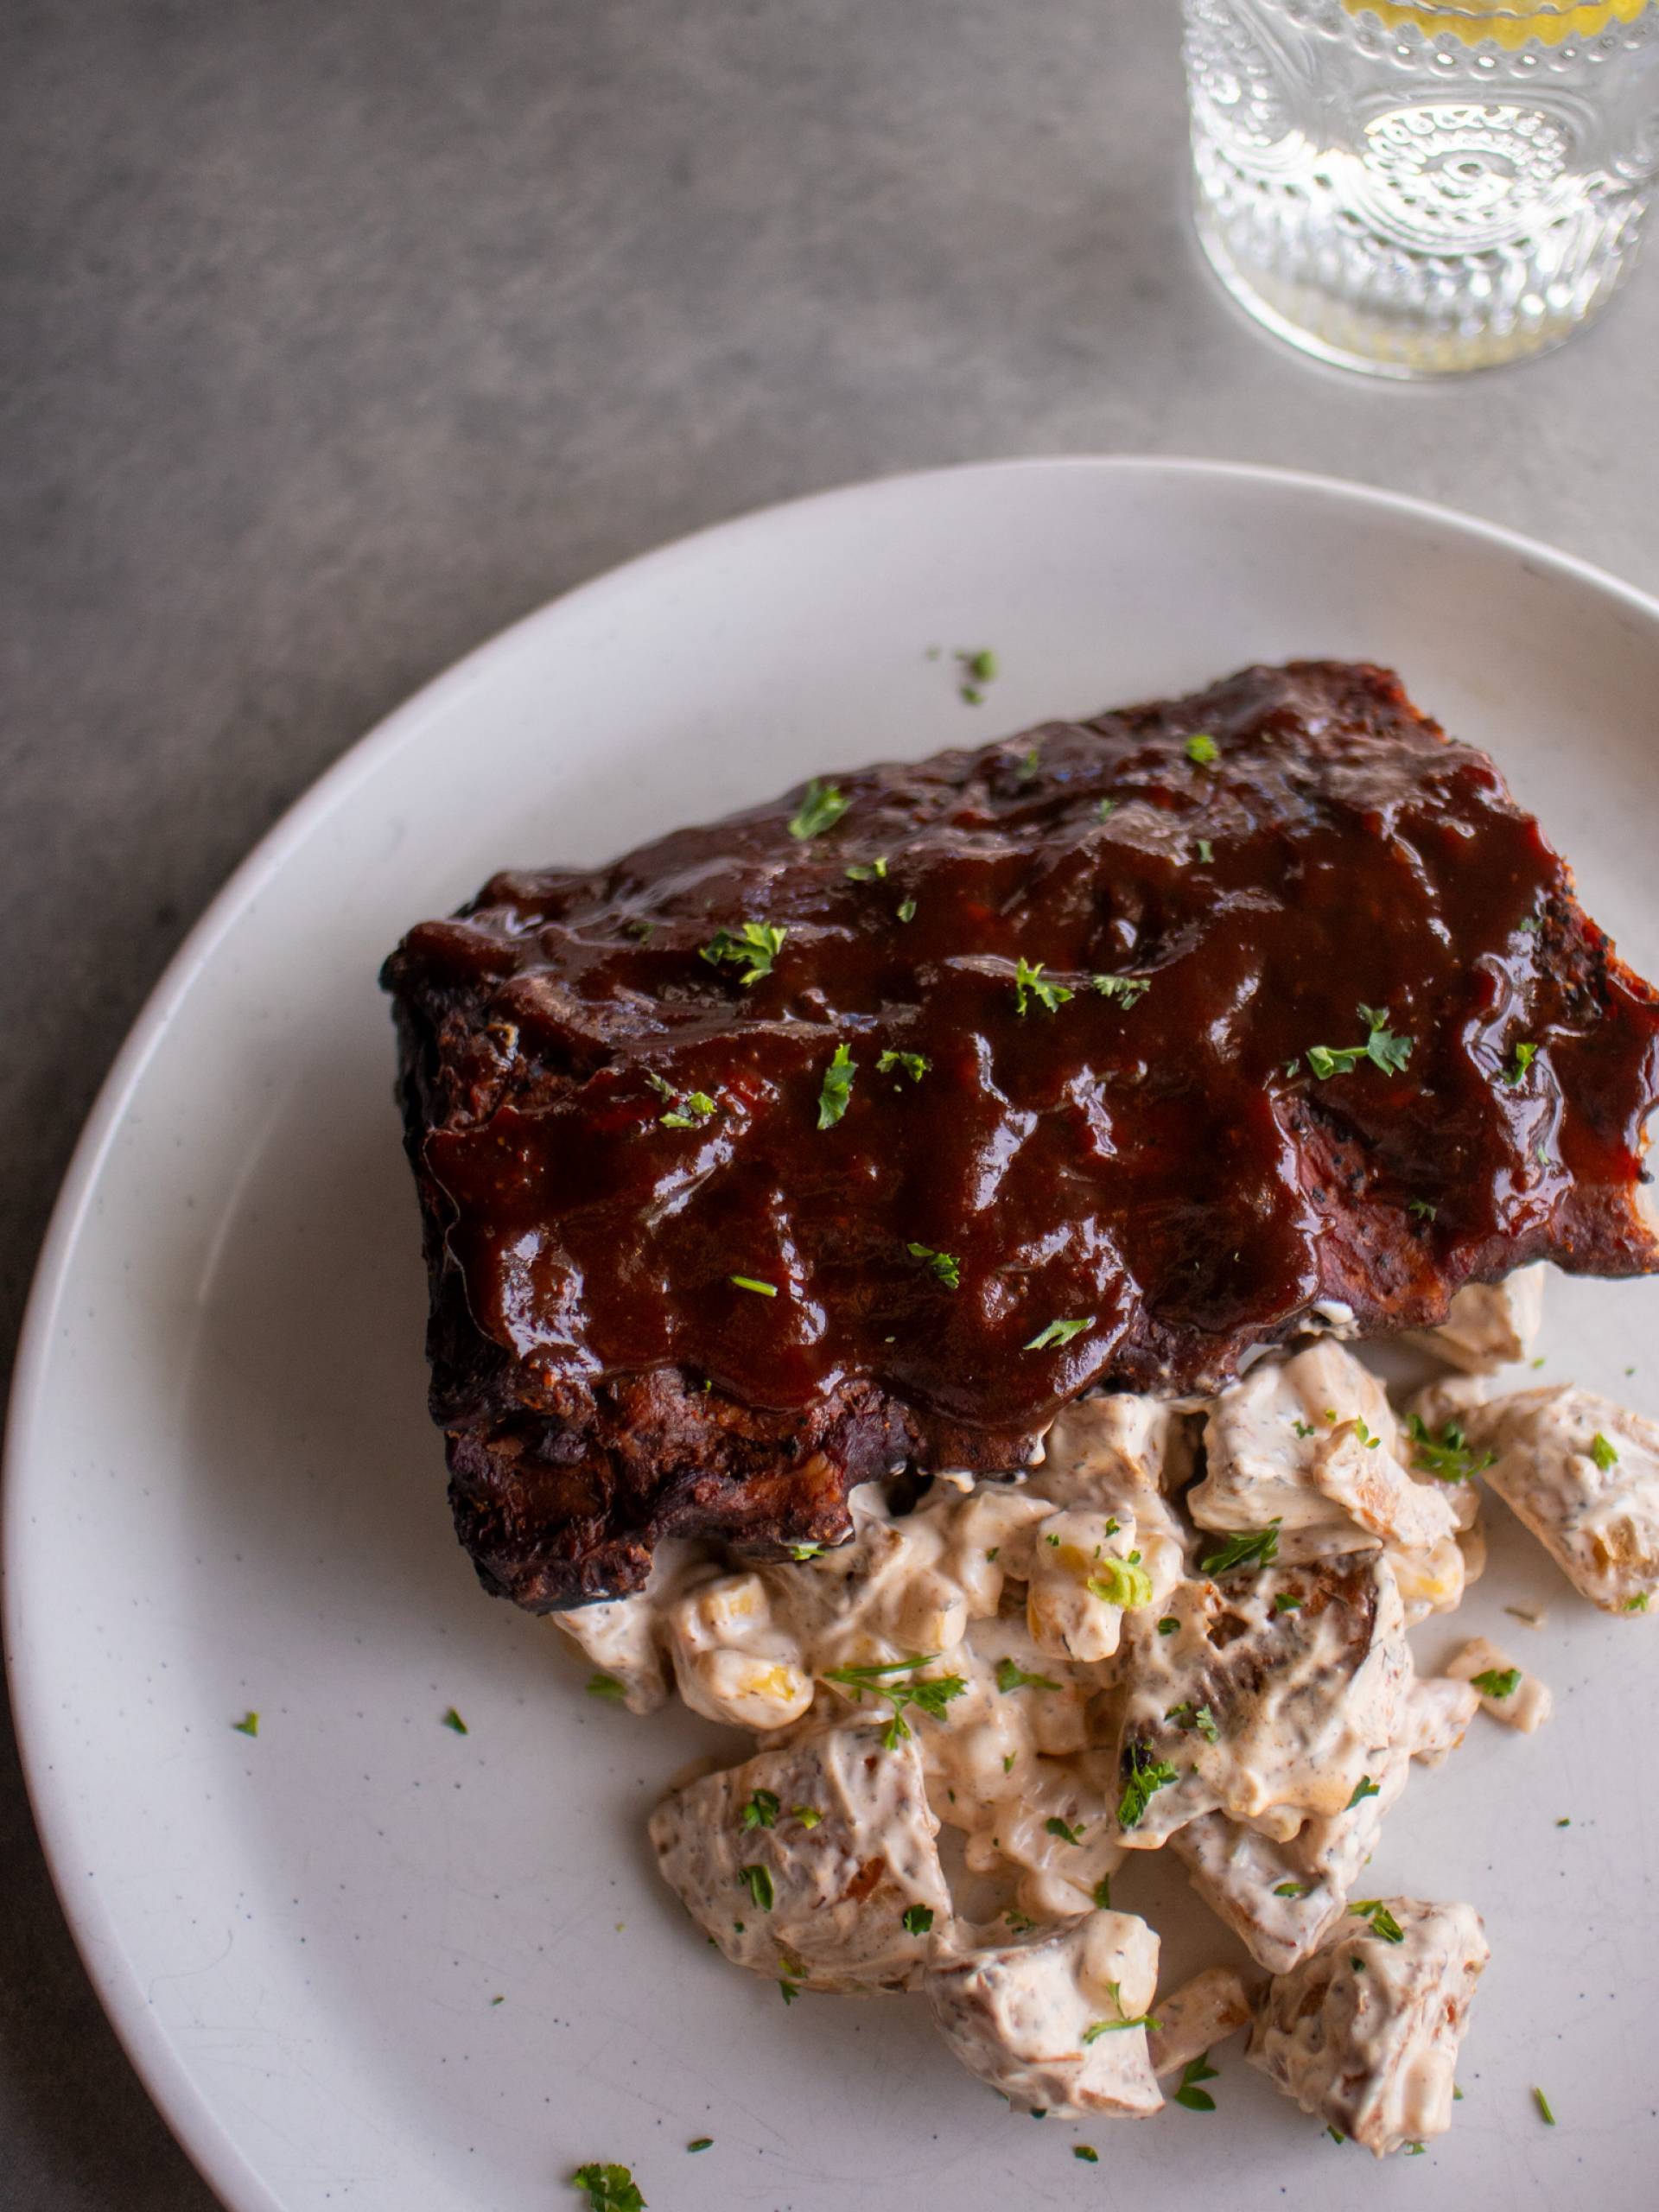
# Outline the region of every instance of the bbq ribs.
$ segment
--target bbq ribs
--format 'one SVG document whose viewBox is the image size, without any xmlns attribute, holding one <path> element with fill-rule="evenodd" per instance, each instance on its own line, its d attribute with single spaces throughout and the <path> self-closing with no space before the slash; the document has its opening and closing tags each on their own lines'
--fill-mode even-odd
<svg viewBox="0 0 1659 2212">
<path fill-rule="evenodd" d="M 455 918 L 417 925 L 385 965 L 401 1041 L 400 1101 L 425 1224 L 433 1414 L 446 1432 L 456 1526 L 488 1588 L 543 1611 L 637 1589 L 660 1535 L 707 1535 L 766 1552 L 846 1535 L 849 1486 L 906 1466 L 995 1470 L 1024 1464 L 1057 1408 L 1086 1389 L 1212 1392 L 1251 1351 L 1327 1325 L 1370 1334 L 1437 1323 L 1456 1290 L 1543 1257 L 1574 1272 L 1630 1275 L 1659 1266 L 1643 1148 L 1659 1084 L 1659 995 L 1624 968 L 1573 897 L 1570 875 L 1483 753 L 1450 741 L 1378 668 L 1313 662 L 1247 671 L 1194 697 L 1042 727 L 982 748 L 842 774 L 709 827 L 679 831 L 601 869 L 498 874 Z"/>
</svg>

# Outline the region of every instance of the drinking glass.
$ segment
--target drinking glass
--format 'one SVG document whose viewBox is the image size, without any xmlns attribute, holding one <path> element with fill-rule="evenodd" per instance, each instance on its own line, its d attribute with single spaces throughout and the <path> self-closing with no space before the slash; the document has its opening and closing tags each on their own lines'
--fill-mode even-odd
<svg viewBox="0 0 1659 2212">
<path fill-rule="evenodd" d="M 1233 296 L 1272 330 L 1321 359 L 1394 377 L 1431 375 L 1509 362 L 1557 346 L 1599 310 L 1630 274 L 1659 166 L 1659 0 L 1184 0 L 1198 232 L 1206 255 Z"/>
</svg>

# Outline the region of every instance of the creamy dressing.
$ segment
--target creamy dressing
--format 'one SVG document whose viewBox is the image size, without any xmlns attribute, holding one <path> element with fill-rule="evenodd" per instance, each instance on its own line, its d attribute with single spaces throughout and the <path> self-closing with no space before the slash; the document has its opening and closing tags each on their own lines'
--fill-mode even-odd
<svg viewBox="0 0 1659 2212">
<path fill-rule="evenodd" d="M 1451 2120 L 1456 2062 L 1475 1986 L 1490 1955 L 1479 1916 L 1467 1904 L 1438 1905 L 1395 1897 L 1379 1901 L 1399 1935 L 1393 1942 L 1372 1931 L 1383 1922 L 1349 1916 L 1312 1958 L 1274 1980 L 1258 2010 L 1249 2057 L 1306 2110 L 1381 2157 L 1444 2133 Z"/>
<path fill-rule="evenodd" d="M 1111 1910 L 1111 1881 L 1129 1854 L 1171 1844 L 1196 1891 L 1275 1980 L 1258 2006 L 1252 2056 L 1294 2096 L 1380 2153 L 1444 2126 L 1461 2016 L 1486 1950 L 1471 1907 L 1390 1901 L 1403 1941 L 1390 1944 L 1351 1907 L 1412 1764 L 1439 1764 L 1459 1744 L 1477 1709 L 1528 1730 L 1548 1713 L 1548 1692 L 1524 1671 L 1498 1696 L 1512 1662 L 1484 1640 L 1466 1644 L 1440 1676 L 1418 1678 L 1404 1635 L 1410 1622 L 1455 1605 L 1484 1556 L 1476 1480 L 1445 1481 L 1414 1466 L 1421 1444 L 1366 1370 L 1329 1339 L 1261 1365 L 1206 1405 L 1103 1396 L 1064 1409 L 1031 1463 L 1004 1478 L 940 1478 L 908 1513 L 869 1484 L 850 1497 L 851 1539 L 831 1551 L 735 1566 L 690 1545 L 660 1546 L 651 1585 L 638 1596 L 557 1617 L 560 1627 L 638 1712 L 661 1702 L 671 1680 L 693 1710 L 754 1732 L 762 1746 L 746 1764 L 671 1792 L 650 1823 L 664 1876 L 729 1960 L 789 1984 L 836 1991 L 925 1986 L 944 2036 L 970 2069 L 1027 2108 L 1139 2116 L 1158 2109 L 1157 2074 L 1174 2072 L 1243 2024 L 1250 1999 L 1233 1970 L 1217 1967 L 1159 2003 L 1153 2039 L 1137 2022 L 1154 2008 L 1158 1937 L 1138 1917 Z M 1410 1403 L 1438 1443 L 1453 1421 L 1490 1480 L 1595 1602 L 1624 1611 L 1659 1584 L 1659 1426 L 1571 1389 L 1490 1400 L 1480 1376 L 1435 1382 Z M 1524 1285 L 1505 1310 L 1518 1328 L 1535 1294 Z M 1469 1338 L 1493 1298 L 1453 1315 Z"/>
</svg>

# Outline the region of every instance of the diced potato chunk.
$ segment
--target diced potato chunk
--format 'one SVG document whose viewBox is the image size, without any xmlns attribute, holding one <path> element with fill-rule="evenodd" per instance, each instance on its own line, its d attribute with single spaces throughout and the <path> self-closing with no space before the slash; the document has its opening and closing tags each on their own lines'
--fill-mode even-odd
<svg viewBox="0 0 1659 2212">
<path fill-rule="evenodd" d="M 1112 1510 L 1136 1489 L 1167 1493 L 1179 1490 L 1191 1471 L 1195 1424 L 1192 1417 L 1160 1400 L 1122 1392 L 1078 1400 L 1058 1413 L 1046 1438 L 1044 1459 L 1036 1478 L 1046 1495 L 1057 1503 L 1095 1504 Z"/>
<path fill-rule="evenodd" d="M 1452 1297 L 1445 1323 L 1415 1335 L 1416 1339 L 1449 1363 L 1471 1374 L 1489 1375 L 1503 1364 L 1529 1357 L 1541 1323 L 1546 1268 L 1541 1263 L 1519 1269 L 1498 1284 L 1468 1284 Z"/>
<path fill-rule="evenodd" d="M 1373 1758 L 1375 1791 L 1335 1814 L 1310 1820 L 1289 1840 L 1275 1841 L 1216 1812 L 1176 1833 L 1171 1847 L 1186 1864 L 1194 1889 L 1240 1937 L 1257 1963 L 1274 1973 L 1286 1973 L 1311 1954 L 1345 1910 L 1351 1892 L 1380 1838 L 1382 1818 L 1406 1785 L 1410 1756 L 1403 1750 L 1382 1751 Z"/>
<path fill-rule="evenodd" d="M 1614 1614 L 1646 1612 L 1659 1592 L 1659 1424 L 1576 1387 L 1559 1384 L 1499 1398 L 1470 1414 L 1469 1442 L 1498 1455 L 1482 1477 L 1537 1536 L 1578 1590 L 1602 1610 Z"/>
<path fill-rule="evenodd" d="M 1486 1638 L 1474 1638 L 1462 1646 L 1446 1665 L 1446 1676 L 1469 1685 L 1478 1695 L 1481 1707 L 1493 1718 L 1522 1732 L 1533 1732 L 1550 1717 L 1554 1701 L 1548 1688 L 1509 1659 L 1501 1649 Z"/>
<path fill-rule="evenodd" d="M 1399 1732 L 1412 1665 L 1395 1575 L 1384 1558 L 1372 1551 L 1300 1566 L 1236 1568 L 1215 1580 L 1183 1583 L 1160 1618 L 1133 1613 L 1118 1756 L 1123 1784 L 1123 1842 L 1132 1849 L 1154 1849 L 1186 1822 L 1217 1809 L 1260 1828 L 1292 1835 L 1307 1814 L 1339 1814 Z"/>
<path fill-rule="evenodd" d="M 666 1697 L 666 1679 L 658 1641 L 658 1611 L 654 1597 L 645 1592 L 619 1599 L 601 1602 L 550 1616 L 557 1628 L 599 1670 L 621 1687 L 624 1700 L 630 1711 L 642 1715 L 660 1707 Z"/>
<path fill-rule="evenodd" d="M 1274 1978 L 1258 2008 L 1248 2056 L 1307 2112 L 1381 2157 L 1444 2133 L 1451 2121 L 1456 2063 L 1475 1986 L 1490 1955 L 1479 1915 L 1467 1904 L 1436 1904 L 1397 1897 L 1369 1901 L 1365 1916 L 1351 1914 L 1316 1954 L 1290 1973 Z"/>
<path fill-rule="evenodd" d="M 710 1719 L 764 1731 L 782 1727 L 803 1717 L 813 1700 L 814 1683 L 795 1638 L 774 1624 L 769 1592 L 760 1573 L 717 1575 L 697 1584 L 669 1605 L 664 1618 L 664 1634 L 681 1697 L 690 1708 Z"/>
<path fill-rule="evenodd" d="M 1163 2104 L 1149 2061 L 1144 2018 L 1155 1991 L 1159 1938 L 1134 1915 L 1101 1910 L 993 1943 L 955 1951 L 940 1945 L 923 1979 L 937 2024 L 956 2056 L 969 2070 L 1001 2092 L 1017 2108 L 1067 2115 L 1149 2116 Z"/>
<path fill-rule="evenodd" d="M 1402 1463 L 1397 1426 L 1381 1383 L 1338 1344 L 1322 1341 L 1283 1363 L 1263 1361 L 1213 1402 L 1205 1430 L 1207 1475 L 1188 1495 L 1188 1509 L 1200 1527 L 1230 1533 L 1280 1524 L 1279 1554 L 1287 1560 L 1320 1555 L 1372 1541 L 1407 1553 L 1426 1552 L 1452 1536 L 1456 1519 L 1439 1485 L 1417 1481 Z"/>
<path fill-rule="evenodd" d="M 1203 1971 L 1171 1993 L 1156 1999 L 1158 2025 L 1148 2032 L 1149 2056 L 1154 2075 L 1160 2078 L 1180 2070 L 1250 2021 L 1253 2009 L 1250 1996 L 1239 1973 L 1230 1967 L 1214 1967 Z"/>
<path fill-rule="evenodd" d="M 650 1834 L 664 1877 L 730 1961 L 751 1970 L 824 1991 L 912 1986 L 928 1953 L 931 1923 L 944 1930 L 952 1910 L 935 1845 L 939 1824 L 928 1808 L 915 1739 L 885 1749 L 877 1729 L 855 1726 L 820 1731 L 763 1751 L 743 1765 L 695 1781 L 666 1796 L 650 1818 Z"/>
</svg>

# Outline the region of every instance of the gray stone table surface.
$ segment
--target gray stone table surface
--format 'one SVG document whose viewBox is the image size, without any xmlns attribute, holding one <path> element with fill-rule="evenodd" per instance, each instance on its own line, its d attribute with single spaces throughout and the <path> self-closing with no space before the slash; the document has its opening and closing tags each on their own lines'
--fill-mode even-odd
<svg viewBox="0 0 1659 2212">
<path fill-rule="evenodd" d="M 1247 327 L 1200 270 L 1186 228 L 1175 0 L 15 0 L 0 16 L 4 556 L 0 1149 L 4 1341 L 13 1336 L 55 1185 L 105 1068 L 181 935 L 235 861 L 322 767 L 407 693 L 501 625 L 596 570 L 690 529 L 777 498 L 885 470 L 1000 454 L 1115 450 L 1238 457 L 1337 473 L 1445 500 L 1527 530 L 1659 589 L 1658 265 L 1593 332 L 1545 362 L 1447 386 L 1395 389 L 1308 365 Z M 9 1737 L 0 1749 L 0 2201 L 9 2212 L 194 2212 L 210 2204 L 105 2027 L 54 1905 Z"/>
</svg>

